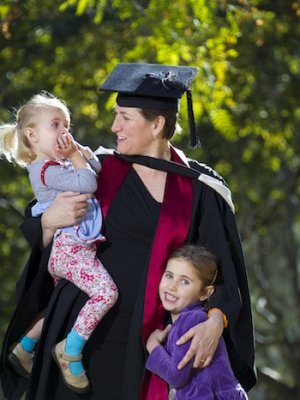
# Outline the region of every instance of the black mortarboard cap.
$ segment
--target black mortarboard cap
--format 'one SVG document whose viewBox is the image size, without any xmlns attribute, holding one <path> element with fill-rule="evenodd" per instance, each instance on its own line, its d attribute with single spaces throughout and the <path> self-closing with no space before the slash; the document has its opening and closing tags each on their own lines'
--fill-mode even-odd
<svg viewBox="0 0 300 400">
<path fill-rule="evenodd" d="M 179 100 L 185 92 L 187 95 L 188 115 L 190 128 L 191 146 L 194 147 L 201 144 L 197 138 L 190 87 L 198 68 L 194 67 L 180 66 L 172 66 L 156 64 L 126 63 L 120 63 L 114 69 L 103 84 L 100 86 L 100 90 L 114 92 L 118 92 L 117 101 L 117 105 L 125 107 L 134 107 L 147 109 L 168 110 L 172 110 L 177 111 L 179 106 Z"/>
</svg>

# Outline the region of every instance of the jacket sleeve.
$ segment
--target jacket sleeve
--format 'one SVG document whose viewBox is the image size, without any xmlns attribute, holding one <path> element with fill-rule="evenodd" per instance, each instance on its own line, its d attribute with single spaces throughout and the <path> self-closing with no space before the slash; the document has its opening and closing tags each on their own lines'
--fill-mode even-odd
<svg viewBox="0 0 300 400">
<path fill-rule="evenodd" d="M 195 194 L 194 217 L 189 236 L 187 241 L 204 246 L 217 255 L 219 259 L 220 280 L 217 285 L 215 294 L 209 299 L 208 308 L 216 307 L 223 311 L 229 322 L 228 331 L 227 349 L 230 354 L 232 366 L 241 384 L 248 390 L 254 385 L 256 380 L 254 362 L 254 336 L 248 280 L 240 238 L 234 214 L 223 198 L 211 188 L 200 182 L 194 182 Z M 236 367 L 232 364 L 235 359 Z M 243 370 L 242 374 L 238 372 Z"/>
<path fill-rule="evenodd" d="M 187 313 L 185 313 L 179 317 L 178 324 L 172 328 L 174 330 L 169 332 L 168 342 L 167 346 L 157 346 L 150 354 L 146 363 L 146 368 L 152 372 L 158 375 L 170 385 L 177 389 L 186 385 L 190 379 L 193 368 L 194 358 L 183 368 L 180 371 L 177 366 L 184 356 L 190 347 L 191 341 L 181 345 L 177 345 L 176 341 L 193 326 L 207 319 L 206 314 L 199 309 L 199 310 Z"/>
<path fill-rule="evenodd" d="M 238 231 L 236 225 L 234 215 L 224 200 L 216 193 L 212 189 L 205 187 L 202 192 L 200 222 L 198 226 L 198 235 L 197 242 L 207 248 L 219 257 L 219 274 L 220 278 L 219 283 L 216 287 L 215 295 L 210 298 L 209 304 L 209 308 L 216 307 L 220 308 L 226 315 L 229 321 L 229 326 L 235 323 L 242 308 L 250 312 L 250 299 L 245 264 Z"/>
<path fill-rule="evenodd" d="M 54 165 L 54 166 L 50 165 L 45 171 L 45 182 L 48 187 L 61 191 L 70 191 L 84 193 L 94 193 L 97 189 L 97 175 L 93 169 L 89 166 L 85 168 L 74 169 L 65 167 L 58 166 Z"/>
<path fill-rule="evenodd" d="M 195 181 L 194 183 L 195 191 L 199 195 L 195 201 L 194 210 L 195 215 L 192 229 L 193 233 L 189 240 L 205 247 L 219 257 L 219 273 L 220 278 L 215 295 L 211 299 L 209 303 L 209 308 L 216 307 L 220 308 L 226 315 L 230 325 L 234 323 L 245 300 L 247 304 L 249 299 L 249 295 L 245 264 L 239 235 L 234 214 L 224 199 L 214 190 L 204 183 Z M 227 188 L 227 185 L 223 178 L 212 169 L 205 165 L 190 159 L 190 164 L 194 169 L 219 181 Z"/>
</svg>

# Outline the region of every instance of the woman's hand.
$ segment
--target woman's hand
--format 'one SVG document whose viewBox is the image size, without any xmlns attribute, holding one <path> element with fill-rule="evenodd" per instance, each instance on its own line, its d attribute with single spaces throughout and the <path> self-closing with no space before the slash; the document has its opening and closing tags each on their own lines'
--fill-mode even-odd
<svg viewBox="0 0 300 400">
<path fill-rule="evenodd" d="M 86 212 L 87 204 L 87 200 L 93 196 L 89 194 L 80 194 L 73 192 L 65 192 L 57 195 L 55 199 L 51 205 L 44 213 L 41 220 L 43 233 L 43 244 L 45 248 L 51 241 L 56 230 L 59 228 L 76 225 L 81 221 L 84 216 Z"/>
<path fill-rule="evenodd" d="M 179 345 L 185 343 L 189 340 L 191 340 L 191 344 L 189 349 L 184 357 L 178 365 L 178 369 L 181 369 L 195 356 L 193 367 L 198 368 L 203 368 L 208 366 L 211 362 L 223 331 L 223 317 L 221 311 L 217 311 L 212 314 L 208 320 L 197 325 L 192 328 L 179 339 L 176 344 Z"/>
<path fill-rule="evenodd" d="M 157 329 L 150 334 L 147 341 L 146 346 L 148 352 L 151 353 L 155 347 L 156 347 L 162 344 L 165 340 L 167 336 L 169 331 L 170 331 L 171 325 L 167 325 L 167 326 L 165 329 L 161 330 L 162 329 Z"/>
</svg>

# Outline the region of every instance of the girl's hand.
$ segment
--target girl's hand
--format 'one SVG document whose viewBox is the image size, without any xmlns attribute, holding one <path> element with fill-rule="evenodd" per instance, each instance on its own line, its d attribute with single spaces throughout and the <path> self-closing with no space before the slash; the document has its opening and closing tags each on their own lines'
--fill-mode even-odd
<svg viewBox="0 0 300 400">
<path fill-rule="evenodd" d="M 208 320 L 197 325 L 192 328 L 179 339 L 176 344 L 179 345 L 191 340 L 191 344 L 189 349 L 184 357 L 178 365 L 178 369 L 181 369 L 195 356 L 193 367 L 198 368 L 203 368 L 208 366 L 211 362 L 223 331 L 223 319 L 221 311 L 212 314 Z"/>
<path fill-rule="evenodd" d="M 51 241 L 54 234 L 56 230 L 63 227 L 72 226 L 77 224 L 81 221 L 84 216 L 86 212 L 87 206 L 87 200 L 93 196 L 90 194 L 80 194 L 73 192 L 65 192 L 57 195 L 55 199 L 49 208 L 43 213 L 41 221 L 42 225 L 43 235 L 43 245 L 46 247 Z"/>
<path fill-rule="evenodd" d="M 167 325 L 167 326 L 165 329 L 161 330 L 162 329 L 157 329 L 150 334 L 147 341 L 146 346 L 148 352 L 151 353 L 155 347 L 156 347 L 162 344 L 165 340 L 171 328 L 171 325 Z"/>
<path fill-rule="evenodd" d="M 60 135 L 59 135 L 57 139 L 56 154 L 60 159 L 71 158 L 78 150 L 77 146 L 71 134 L 69 133 L 64 133 Z"/>
<path fill-rule="evenodd" d="M 56 155 L 59 159 L 64 159 L 68 158 L 72 163 L 73 167 L 76 169 L 85 168 L 89 167 L 87 160 L 80 150 L 79 146 L 74 139 L 70 133 L 64 133 L 57 138 Z"/>
</svg>

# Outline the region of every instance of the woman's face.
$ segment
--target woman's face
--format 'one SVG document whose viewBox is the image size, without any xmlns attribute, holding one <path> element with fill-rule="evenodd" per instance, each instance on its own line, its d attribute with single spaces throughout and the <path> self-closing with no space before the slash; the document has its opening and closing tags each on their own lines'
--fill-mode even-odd
<svg viewBox="0 0 300 400">
<path fill-rule="evenodd" d="M 155 122 L 146 120 L 142 115 L 138 108 L 122 107 L 116 105 L 114 110 L 115 114 L 115 117 L 111 128 L 112 132 L 116 134 L 117 142 L 117 149 L 120 153 L 128 155 L 151 155 L 153 148 L 154 137 L 153 136 Z"/>
</svg>

